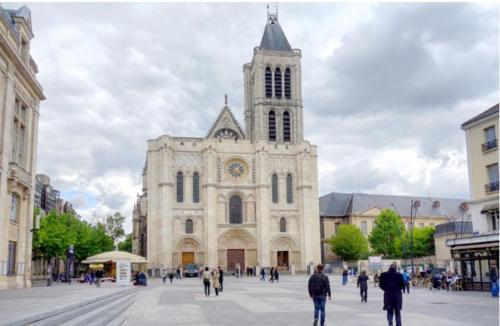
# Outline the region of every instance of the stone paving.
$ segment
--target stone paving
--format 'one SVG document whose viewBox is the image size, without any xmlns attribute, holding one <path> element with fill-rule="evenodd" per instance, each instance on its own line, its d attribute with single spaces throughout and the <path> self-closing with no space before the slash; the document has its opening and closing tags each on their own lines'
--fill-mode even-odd
<svg viewBox="0 0 500 326">
<path fill-rule="evenodd" d="M 164 285 L 158 280 L 151 280 L 149 286 L 140 290 L 134 304 L 124 313 L 125 321 L 123 325 L 273 325 L 312 325 L 313 305 L 307 294 L 307 276 L 282 276 L 279 283 L 260 283 L 257 278 L 247 278 L 237 279 L 228 275 L 224 282 L 224 292 L 217 297 L 212 292 L 209 298 L 205 297 L 201 280 L 194 278 L 178 280 Z M 499 324 L 499 315 L 498 299 L 491 298 L 490 293 L 432 291 L 425 289 L 412 289 L 411 294 L 404 296 L 403 311 L 403 325 L 422 326 L 430 325 L 449 326 L 493 326 Z M 368 303 L 361 303 L 358 290 L 354 284 L 340 285 L 340 278 L 330 276 L 333 289 L 332 301 L 327 302 L 327 325 L 346 325 L 367 326 L 386 325 L 385 313 L 382 309 L 382 290 L 371 286 L 368 293 Z"/>
</svg>

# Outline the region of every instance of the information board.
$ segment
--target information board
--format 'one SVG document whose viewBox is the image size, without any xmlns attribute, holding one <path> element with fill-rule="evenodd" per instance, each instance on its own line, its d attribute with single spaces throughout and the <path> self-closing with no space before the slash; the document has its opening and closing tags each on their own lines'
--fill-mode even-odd
<svg viewBox="0 0 500 326">
<path fill-rule="evenodd" d="M 120 286 L 127 285 L 129 285 L 131 281 L 131 263 L 128 261 L 116 261 L 116 284 Z"/>
</svg>

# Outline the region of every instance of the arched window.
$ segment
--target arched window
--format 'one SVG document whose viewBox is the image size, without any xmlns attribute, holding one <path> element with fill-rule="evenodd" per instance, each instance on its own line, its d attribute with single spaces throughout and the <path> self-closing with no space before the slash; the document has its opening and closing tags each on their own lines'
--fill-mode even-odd
<svg viewBox="0 0 500 326">
<path fill-rule="evenodd" d="M 287 188 L 287 202 L 288 204 L 292 204 L 293 202 L 293 178 L 291 174 L 287 174 L 286 184 Z"/>
<path fill-rule="evenodd" d="M 283 216 L 280 220 L 280 232 L 287 232 L 287 229 L 286 220 Z"/>
<path fill-rule="evenodd" d="M 272 72 L 270 67 L 266 67 L 265 74 L 265 92 L 266 98 L 272 98 Z"/>
<path fill-rule="evenodd" d="M 274 203 L 278 203 L 279 198 L 278 197 L 278 176 L 275 174 L 273 174 L 272 177 L 272 202 Z"/>
<path fill-rule="evenodd" d="M 200 199 L 199 179 L 199 175 L 198 172 L 195 172 L 193 175 L 193 203 L 199 203 Z"/>
<path fill-rule="evenodd" d="M 233 195 L 230 199 L 229 204 L 229 211 L 230 215 L 229 222 L 232 224 L 240 224 L 243 222 L 242 215 L 242 201 L 241 197 L 237 195 Z"/>
<path fill-rule="evenodd" d="M 291 141 L 291 130 L 290 115 L 288 111 L 285 111 L 283 114 L 283 139 L 286 143 L 287 142 Z"/>
<path fill-rule="evenodd" d="M 286 68 L 284 76 L 285 94 L 285 98 L 287 99 L 291 99 L 291 73 L 290 68 Z"/>
<path fill-rule="evenodd" d="M 269 137 L 269 141 L 276 141 L 276 116 L 274 111 L 270 111 L 268 117 L 268 121 L 269 125 L 268 127 Z"/>
<path fill-rule="evenodd" d="M 184 190 L 183 177 L 183 173 L 178 171 L 176 180 L 177 190 L 177 202 L 182 203 L 183 201 Z"/>
<path fill-rule="evenodd" d="M 193 232 L 193 220 L 189 219 L 187 219 L 185 223 L 185 233 L 188 234 L 192 234 Z"/>
<path fill-rule="evenodd" d="M 276 98 L 280 99 L 282 96 L 282 76 L 280 68 L 276 68 L 274 75 L 275 94 Z"/>
</svg>

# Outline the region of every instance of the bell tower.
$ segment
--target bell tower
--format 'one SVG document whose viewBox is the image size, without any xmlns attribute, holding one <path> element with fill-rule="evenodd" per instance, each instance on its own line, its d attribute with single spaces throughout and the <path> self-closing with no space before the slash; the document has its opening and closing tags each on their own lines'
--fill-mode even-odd
<svg viewBox="0 0 500 326">
<path fill-rule="evenodd" d="M 292 49 L 279 23 L 277 11 L 274 15 L 268 12 L 267 21 L 260 45 L 254 48 L 253 60 L 243 66 L 245 99 L 245 132 L 247 137 L 253 143 L 264 141 L 281 144 L 303 142 L 303 114 L 301 84 L 301 51 L 297 49 Z"/>
</svg>

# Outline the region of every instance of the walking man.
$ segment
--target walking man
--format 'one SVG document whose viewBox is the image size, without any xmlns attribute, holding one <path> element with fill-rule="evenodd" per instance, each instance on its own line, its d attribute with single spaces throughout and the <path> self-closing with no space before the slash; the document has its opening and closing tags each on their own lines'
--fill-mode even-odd
<svg viewBox="0 0 500 326">
<path fill-rule="evenodd" d="M 260 271 L 260 276 L 261 274 L 260 281 L 264 281 L 265 283 L 265 274 L 266 276 L 265 270 L 263 267 Z"/>
<path fill-rule="evenodd" d="M 369 277 L 366 275 L 366 271 L 362 271 L 361 275 L 358 277 L 357 284 L 358 288 L 360 288 L 361 303 L 362 302 L 367 302 L 367 298 L 368 282 Z"/>
<path fill-rule="evenodd" d="M 348 270 L 346 269 L 344 269 L 342 273 L 342 284 L 345 286 L 347 284 L 348 278 Z"/>
<path fill-rule="evenodd" d="M 331 301 L 331 292 L 329 280 L 328 276 L 323 273 L 324 266 L 321 264 L 317 264 L 317 272 L 312 275 L 309 280 L 308 287 L 308 291 L 310 296 L 313 300 L 314 306 L 314 326 L 318 326 L 318 318 L 320 318 L 320 325 L 324 326 L 326 317 L 325 314 L 326 296 Z"/>
<path fill-rule="evenodd" d="M 205 269 L 203 273 L 203 278 L 204 290 L 206 297 L 209 297 L 210 295 L 210 281 L 211 275 L 208 267 L 205 267 Z"/>
<path fill-rule="evenodd" d="M 218 266 L 219 278 L 220 288 L 220 292 L 223 292 L 223 283 L 224 273 L 220 266 Z"/>
<path fill-rule="evenodd" d="M 406 269 L 403 273 L 403 277 L 404 283 L 403 293 L 405 293 L 405 289 L 408 294 L 410 293 L 410 275 Z"/>
<path fill-rule="evenodd" d="M 96 285 L 99 289 L 101 286 L 101 280 L 103 276 L 104 273 L 103 273 L 102 269 L 98 269 L 95 274 L 96 280 Z"/>
<path fill-rule="evenodd" d="M 402 308 L 402 294 L 401 290 L 404 288 L 404 284 L 403 275 L 396 271 L 397 266 L 395 262 L 390 265 L 389 270 L 381 274 L 380 279 L 379 286 L 384 292 L 384 305 L 383 309 L 387 311 L 387 315 L 388 325 L 391 326 L 393 325 L 393 318 L 395 313 L 396 319 L 396 326 L 401 326 L 401 314 L 400 312 Z"/>
<path fill-rule="evenodd" d="M 493 263 L 491 265 L 489 276 L 491 283 L 491 289 L 492 297 L 498 297 L 499 293 L 498 280 L 498 274 L 497 270 L 496 265 L 497 264 Z"/>
</svg>

